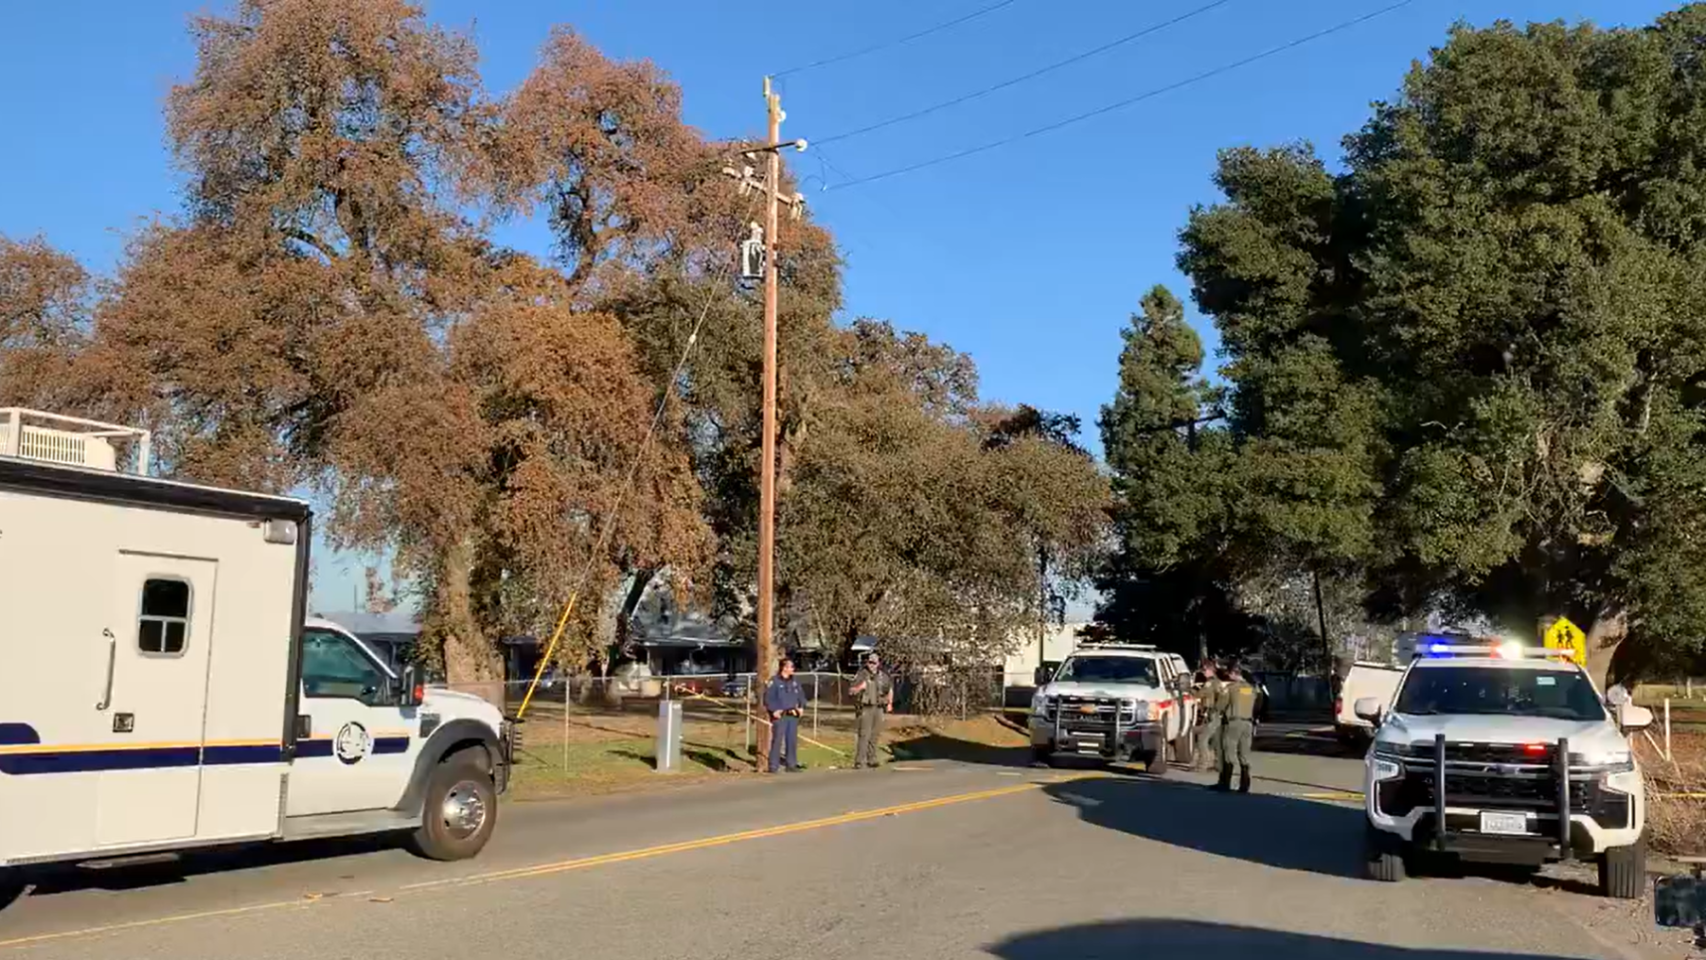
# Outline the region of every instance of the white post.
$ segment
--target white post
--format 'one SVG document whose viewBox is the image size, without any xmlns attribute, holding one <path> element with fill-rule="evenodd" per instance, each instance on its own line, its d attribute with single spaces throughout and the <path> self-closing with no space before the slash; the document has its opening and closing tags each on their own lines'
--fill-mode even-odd
<svg viewBox="0 0 1706 960">
<path fill-rule="evenodd" d="M 564 675 L 563 680 L 563 699 L 561 710 L 562 769 L 565 781 L 568 777 L 569 759 L 568 728 L 568 708 L 571 697 L 572 677 Z"/>
<path fill-rule="evenodd" d="M 9 412 L 7 444 L 3 454 L 12 457 L 18 457 L 21 446 L 21 435 L 23 426 L 20 410 L 14 408 Z"/>
<path fill-rule="evenodd" d="M 1673 762 L 1671 730 L 1671 700 L 1667 697 L 1664 702 L 1664 735 L 1665 757 L 1667 761 Z"/>
<path fill-rule="evenodd" d="M 814 671 L 813 676 L 814 684 L 813 703 L 813 722 L 812 729 L 814 739 L 819 737 L 818 714 L 819 691 L 820 689 L 819 684 L 820 672 Z"/>
</svg>

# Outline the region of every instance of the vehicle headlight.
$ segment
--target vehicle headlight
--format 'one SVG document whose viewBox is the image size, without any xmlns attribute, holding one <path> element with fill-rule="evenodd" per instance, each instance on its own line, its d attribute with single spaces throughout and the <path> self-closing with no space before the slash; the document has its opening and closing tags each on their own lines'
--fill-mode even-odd
<svg viewBox="0 0 1706 960">
<path fill-rule="evenodd" d="M 1032 710 L 1033 714 L 1039 716 L 1047 716 L 1051 707 L 1052 699 L 1048 694 L 1038 693 L 1033 697 Z"/>
<path fill-rule="evenodd" d="M 1630 750 L 1626 747 L 1597 751 L 1591 751 L 1580 755 L 1579 762 L 1585 766 L 1603 768 L 1607 773 L 1625 772 L 1633 769 L 1633 758 Z"/>
<path fill-rule="evenodd" d="M 1374 780 L 1383 781 L 1397 779 L 1403 775 L 1403 766 L 1396 760 L 1378 756 L 1371 759 Z"/>
<path fill-rule="evenodd" d="M 1148 701 L 1132 699 L 1122 701 L 1122 707 L 1130 711 L 1135 720 L 1142 721 L 1148 719 L 1151 705 Z"/>
<path fill-rule="evenodd" d="M 1397 742 L 1376 740 L 1373 746 L 1373 754 L 1376 758 L 1396 761 L 1403 758 L 1408 752 L 1407 745 Z"/>
</svg>

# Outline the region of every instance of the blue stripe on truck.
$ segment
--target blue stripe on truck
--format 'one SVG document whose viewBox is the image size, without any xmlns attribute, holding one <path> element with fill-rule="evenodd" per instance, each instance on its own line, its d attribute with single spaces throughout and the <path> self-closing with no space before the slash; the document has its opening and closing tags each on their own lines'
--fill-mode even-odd
<svg viewBox="0 0 1706 960">
<path fill-rule="evenodd" d="M 29 723 L 0 723 L 0 775 L 23 775 L 258 764 L 283 762 L 282 745 L 276 742 L 193 744 L 151 744 L 135 746 L 43 746 L 38 732 Z M 331 758 L 334 754 L 334 742 L 330 737 L 299 740 L 295 751 L 298 758 Z M 389 755 L 407 753 L 410 736 L 385 736 L 373 738 L 372 754 Z"/>
</svg>

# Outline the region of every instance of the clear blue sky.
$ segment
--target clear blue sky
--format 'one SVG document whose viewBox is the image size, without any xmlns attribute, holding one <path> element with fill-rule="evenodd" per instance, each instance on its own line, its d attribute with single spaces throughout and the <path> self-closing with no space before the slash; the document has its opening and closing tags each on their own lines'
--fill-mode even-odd
<svg viewBox="0 0 1706 960">
<path fill-rule="evenodd" d="M 1604 25 L 1646 23 L 1677 4 L 1649 0 L 1416 0 L 1410 6 L 1302 48 L 1054 133 L 907 175 L 842 190 L 819 190 L 844 178 L 809 152 L 789 160 L 807 180 L 808 202 L 847 252 L 847 314 L 882 316 L 949 342 L 977 359 L 986 398 L 1079 413 L 1093 442 L 1095 413 L 1113 389 L 1120 332 L 1143 290 L 1158 281 L 1188 292 L 1173 266 L 1176 234 L 1192 204 L 1215 200 L 1208 178 L 1218 147 L 1309 139 L 1336 161 L 1339 138 L 1365 121 L 1370 101 L 1391 96 L 1412 60 L 1426 55 L 1454 21 L 1588 19 Z M 111 268 L 137 218 L 176 210 L 175 177 L 163 142 L 162 95 L 194 67 L 185 18 L 210 4 L 180 0 L 58 0 L 12 5 L 0 41 L 0 88 L 7 89 L 8 139 L 0 148 L 0 233 L 41 235 L 102 271 Z M 525 76 L 549 27 L 568 22 L 614 58 L 651 58 L 683 85 L 687 120 L 715 138 L 762 134 L 761 75 L 893 39 L 986 6 L 993 0 L 881 1 L 767 5 L 679 0 L 579 2 L 429 0 L 431 19 L 473 31 L 488 88 L 504 92 Z M 954 109 L 826 147 L 821 155 L 849 175 L 865 176 L 1030 129 L 1168 84 L 1384 6 L 1391 0 L 1233 0 L 1210 12 L 1084 62 Z M 1203 5 L 1207 0 L 1136 0 L 1070 3 L 1018 0 L 998 11 L 886 52 L 788 76 L 782 83 L 787 137 L 825 138 L 1007 79 Z M 351 568 L 324 557 L 319 578 L 326 609 L 348 606 Z M 536 223 L 506 228 L 506 241 L 542 250 L 548 238 Z"/>
</svg>

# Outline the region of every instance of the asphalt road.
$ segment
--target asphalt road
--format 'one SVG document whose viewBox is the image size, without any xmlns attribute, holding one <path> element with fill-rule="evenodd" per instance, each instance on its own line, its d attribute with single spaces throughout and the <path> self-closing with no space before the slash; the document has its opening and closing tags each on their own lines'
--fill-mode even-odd
<svg viewBox="0 0 1706 960">
<path fill-rule="evenodd" d="M 1357 787 L 1357 761 L 1308 755 L 1312 740 L 1278 737 L 1258 760 L 1262 777 L 1253 796 L 1216 796 L 1183 771 L 1159 782 L 1142 776 L 959 763 L 903 764 L 870 772 L 830 771 L 690 787 L 647 795 L 506 806 L 493 844 L 472 863 L 433 864 L 369 844 L 290 848 L 154 867 L 69 872 L 0 912 L 0 956 L 110 960 L 471 958 L 821 958 L 1330 957 L 1334 960 L 1452 960 L 1514 956 L 1637 958 L 1686 955 L 1678 939 L 1652 943 L 1649 907 L 1607 904 L 1579 893 L 1568 875 L 1540 887 L 1482 875 L 1381 885 L 1359 879 L 1360 810 L 1344 791 Z"/>
</svg>

